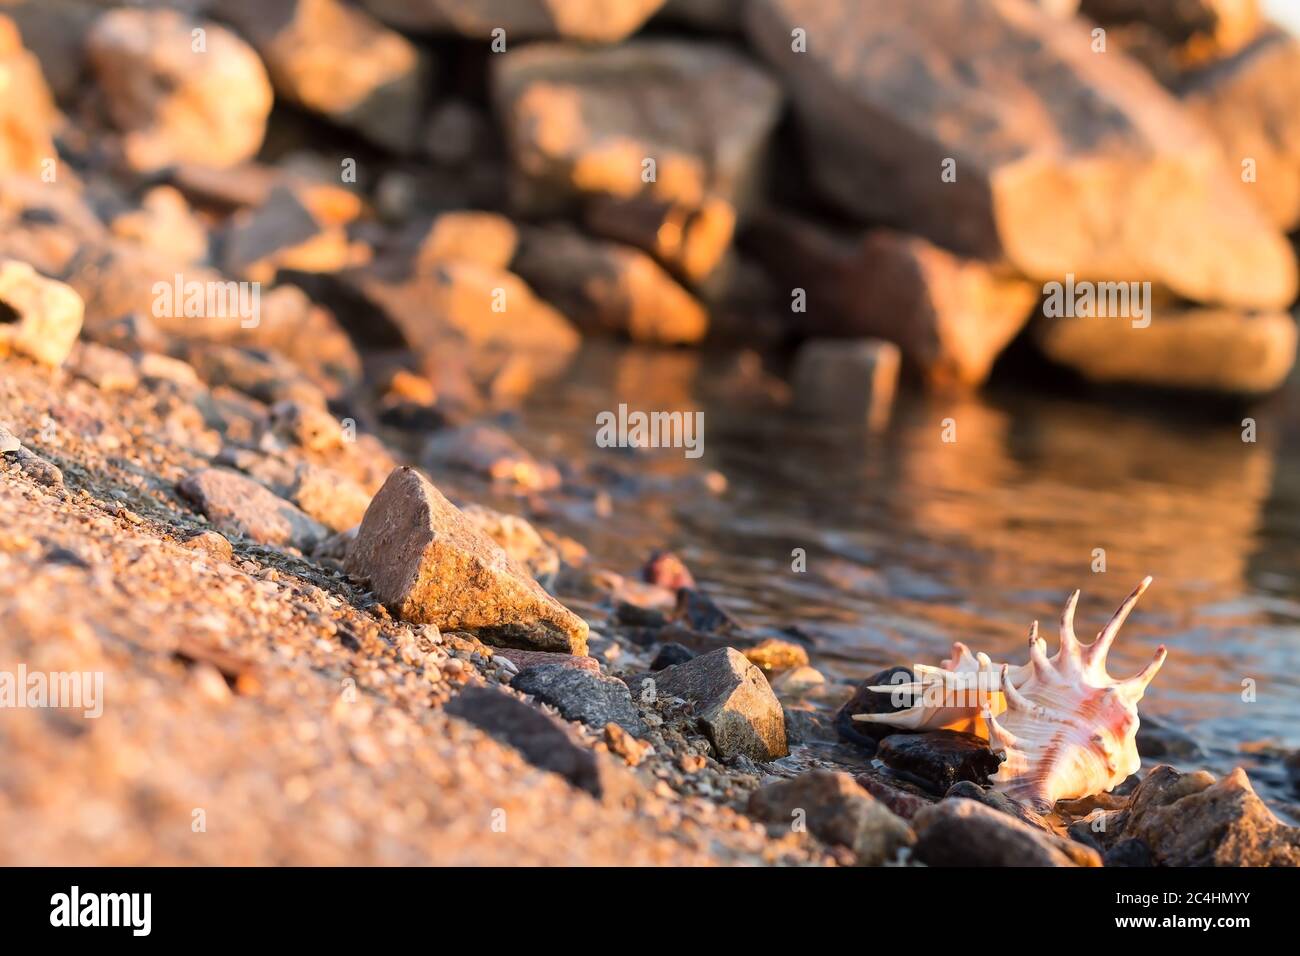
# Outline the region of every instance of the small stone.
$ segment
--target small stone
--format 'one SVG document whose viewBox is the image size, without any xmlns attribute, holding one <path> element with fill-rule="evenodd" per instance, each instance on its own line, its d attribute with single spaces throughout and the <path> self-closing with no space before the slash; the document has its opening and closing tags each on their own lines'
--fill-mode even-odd
<svg viewBox="0 0 1300 956">
<path fill-rule="evenodd" d="M 1199 743 L 1187 732 L 1150 715 L 1142 715 L 1136 735 L 1136 743 L 1138 752 L 1143 759 L 1170 758 L 1184 760 L 1194 760 L 1202 758 L 1204 753 Z"/>
<path fill-rule="evenodd" d="M 642 580 L 649 584 L 668 589 L 675 592 L 682 588 L 696 588 L 696 582 L 688 567 L 677 555 L 669 551 L 656 550 L 650 557 L 642 570 Z"/>
<path fill-rule="evenodd" d="M 600 664 L 595 658 L 568 654 L 515 648 L 500 648 L 495 650 L 495 655 L 506 659 L 513 663 L 519 671 L 536 666 L 553 664 L 585 670 L 594 674 L 600 674 Z"/>
<path fill-rule="evenodd" d="M 1086 865 L 1101 866 L 1101 857 L 1096 851 L 1076 843 L 1077 850 L 1068 855 L 1051 836 L 995 809 L 969 799 L 947 799 L 917 812 L 912 822 L 918 836 L 912 853 L 916 859 L 930 866 L 982 866 L 1067 867 L 1079 865 L 1079 860 L 1087 861 Z"/>
<path fill-rule="evenodd" d="M 797 822 L 804 823 L 809 831 L 826 843 L 848 847 L 854 852 L 860 865 L 880 865 L 894 858 L 900 848 L 912 845 L 916 836 L 907 824 L 854 782 L 848 774 L 815 770 L 790 780 L 774 783 L 752 793 L 747 807 L 750 814 L 770 824 L 791 827 Z"/>
<path fill-rule="evenodd" d="M 901 357 L 898 347 L 892 343 L 874 339 L 850 340 L 815 339 L 802 344 L 796 357 L 792 381 L 795 407 L 799 412 L 818 418 L 867 424 L 875 430 L 887 424 L 897 387 Z"/>
<path fill-rule="evenodd" d="M 798 697 L 826 684 L 826 677 L 815 668 L 808 666 L 801 666 L 780 673 L 772 682 L 773 689 L 783 696 Z"/>
<path fill-rule="evenodd" d="M 419 238 L 414 263 L 418 269 L 446 259 L 468 260 L 499 269 L 509 268 L 518 244 L 518 234 L 513 222 L 497 213 L 469 210 L 458 210 L 441 213 L 432 220 Z"/>
<path fill-rule="evenodd" d="M 987 741 L 975 735 L 948 730 L 940 730 L 916 734 L 897 733 L 882 740 L 876 756 L 896 771 L 908 774 L 935 787 L 937 793 L 944 793 L 956 783 L 964 780 L 986 785 L 989 776 L 997 771 L 1001 761 L 990 749 Z"/>
<path fill-rule="evenodd" d="M 734 648 L 728 646 L 658 672 L 654 679 L 659 697 L 680 697 L 692 705 L 694 715 L 721 758 L 746 757 L 761 762 L 772 761 L 788 754 L 782 708 L 762 672 Z"/>
<path fill-rule="evenodd" d="M 220 560 L 229 561 L 233 555 L 232 544 L 222 535 L 213 531 L 201 531 L 184 540 L 184 548 L 200 551 Z"/>
<path fill-rule="evenodd" d="M 575 786 L 599 798 L 619 789 L 623 782 L 610 773 L 594 751 L 576 742 L 564 725 L 536 708 L 500 690 L 487 687 L 466 687 L 445 706 L 446 713 L 470 722 L 495 738 L 518 750 L 522 756 L 536 767 L 559 774 Z"/>
<path fill-rule="evenodd" d="M 598 729 L 613 722 L 633 734 L 643 733 L 645 729 L 634 706 L 627 684 L 616 678 L 561 664 L 544 664 L 528 667 L 512 680 L 513 687 L 557 708 L 567 719 L 580 721 Z"/>
<path fill-rule="evenodd" d="M 537 650 L 566 651 L 580 656 L 586 653 L 588 624 L 554 600 L 489 537 L 457 510 L 426 478 L 407 466 L 395 469 L 371 502 L 346 561 L 349 573 L 366 581 L 384 603 L 404 620 L 435 624 L 444 630 L 469 629 L 504 644 L 524 645 Z"/>
<path fill-rule="evenodd" d="M 140 377 L 135 364 L 129 355 L 121 351 L 92 342 L 82 341 L 71 352 L 67 366 L 72 374 L 91 383 L 102 391 L 130 391 L 138 386 Z"/>
<path fill-rule="evenodd" d="M 1016 818 L 1027 824 L 1046 831 L 1051 829 L 1041 815 L 998 790 L 984 787 L 970 780 L 962 780 L 952 786 L 944 796 L 948 798 L 965 798 L 977 801 Z"/>
<path fill-rule="evenodd" d="M 259 543 L 282 547 L 286 546 L 309 552 L 329 536 L 329 531 L 291 503 L 281 498 L 251 478 L 225 468 L 204 468 L 189 475 L 177 486 L 180 493 L 192 502 L 221 530 L 246 537 Z"/>
<path fill-rule="evenodd" d="M 886 780 L 881 775 L 882 771 L 873 769 L 854 778 L 858 784 L 897 815 L 906 820 L 911 820 L 922 808 L 933 805 L 936 801 L 933 796 L 917 787 L 913 789 L 907 789 L 911 784 L 898 780 Z"/>
<path fill-rule="evenodd" d="M 333 469 L 311 463 L 303 463 L 297 469 L 288 497 L 308 515 L 339 534 L 360 525 L 372 498 L 356 481 Z"/>
<path fill-rule="evenodd" d="M 62 364 L 77 341 L 83 323 L 84 307 L 81 297 L 67 285 L 40 275 L 27 263 L 14 260 L 0 261 L 0 311 L 8 311 L 16 315 L 17 325 L 6 324 L 5 316 L 0 314 L 0 342 L 7 341 L 12 350 L 55 368 Z"/>
<path fill-rule="evenodd" d="M 695 652 L 678 643 L 668 642 L 660 646 L 650 666 L 650 671 L 660 671 L 666 668 L 689 661 L 696 656 Z"/>
<path fill-rule="evenodd" d="M 650 754 L 654 751 L 653 746 L 633 736 L 617 723 L 612 722 L 607 724 L 604 729 L 604 740 L 609 749 L 623 758 L 628 765 L 637 766 Z"/>
<path fill-rule="evenodd" d="M 1103 864 L 1108 867 L 1120 867 L 1143 868 L 1155 866 L 1154 859 L 1150 848 L 1140 839 L 1121 839 L 1103 856 Z"/>
<path fill-rule="evenodd" d="M 809 664 L 808 653 L 802 645 L 776 638 L 767 638 L 756 645 L 741 650 L 745 657 L 768 674 L 805 667 Z"/>
</svg>

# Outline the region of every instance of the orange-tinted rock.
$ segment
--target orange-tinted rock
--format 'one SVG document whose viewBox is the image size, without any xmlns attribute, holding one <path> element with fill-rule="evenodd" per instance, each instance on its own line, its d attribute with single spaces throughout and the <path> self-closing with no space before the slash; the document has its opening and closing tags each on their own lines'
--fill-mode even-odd
<svg viewBox="0 0 1300 956">
<path fill-rule="evenodd" d="M 58 118 L 51 93 L 47 85 L 37 58 L 25 48 L 17 28 L 8 17 L 0 16 L 0 74 L 4 78 L 0 89 L 0 172 L 39 176 L 57 169 L 58 154 L 53 142 L 53 132 Z"/>
<path fill-rule="evenodd" d="M 492 39 L 494 29 L 504 30 L 507 43 L 517 39 L 557 37 L 580 41 L 610 43 L 619 41 L 636 31 L 663 4 L 664 0 L 562 0 L 362 0 L 364 6 L 382 20 L 399 28 L 419 32 L 452 32 L 479 40 Z"/>
<path fill-rule="evenodd" d="M 754 0 L 746 17 L 750 39 L 788 80 L 809 145 L 805 152 L 817 189 L 846 213 L 866 221 L 897 222 L 963 255 L 1006 260 L 1037 281 L 1061 280 L 1068 272 L 1090 279 L 1150 281 L 1189 299 L 1246 308 L 1284 308 L 1296 297 L 1295 256 L 1283 237 L 1252 205 L 1213 140 L 1140 66 L 1116 52 L 1094 54 L 1085 23 L 1057 20 L 1029 3 L 941 0 L 925 4 L 861 3 L 854 0 Z M 806 30 L 806 53 L 791 49 L 794 29 Z"/>
<path fill-rule="evenodd" d="M 112 9 L 94 23 L 87 41 L 87 57 L 114 124 L 123 134 L 123 154 L 132 168 L 146 173 L 183 160 L 211 166 L 230 166 L 251 158 L 261 146 L 272 101 L 271 85 L 260 60 L 250 47 L 229 30 L 212 22 L 195 20 L 173 10 L 146 9 Z"/>
<path fill-rule="evenodd" d="M 1267 34 L 1236 55 L 1185 78 L 1179 91 L 1185 104 L 1218 137 L 1232 168 L 1239 170 L 1248 191 L 1271 221 L 1288 232 L 1300 225 L 1300 108 L 1300 40 L 1279 31 Z"/>
</svg>

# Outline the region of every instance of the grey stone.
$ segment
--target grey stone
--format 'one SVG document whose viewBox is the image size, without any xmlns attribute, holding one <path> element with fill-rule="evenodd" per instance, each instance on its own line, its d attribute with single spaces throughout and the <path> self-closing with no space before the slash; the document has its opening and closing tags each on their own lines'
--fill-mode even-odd
<svg viewBox="0 0 1300 956">
<path fill-rule="evenodd" d="M 918 810 L 912 821 L 918 837 L 912 852 L 916 859 L 930 866 L 959 866 L 1068 867 L 1078 865 L 1077 859 L 1087 860 L 1091 866 L 1101 866 L 1100 856 L 1095 851 L 1081 845 L 1073 858 L 1047 834 L 986 805 L 968 799 L 954 798 Z"/>
<path fill-rule="evenodd" d="M 634 734 L 643 734 L 645 729 L 634 705 L 627 685 L 617 678 L 556 663 L 528 666 L 512 680 L 512 686 L 557 708 L 568 719 L 581 721 L 599 730 L 611 722 Z"/>
<path fill-rule="evenodd" d="M 656 694 L 661 697 L 680 697 L 689 703 L 702 728 L 722 758 L 745 757 L 762 762 L 775 760 L 788 753 L 782 707 L 761 671 L 734 648 L 725 647 L 660 671 L 653 676 Z"/>
<path fill-rule="evenodd" d="M 189 475 L 177 486 L 180 493 L 193 502 L 222 533 L 241 535 L 259 543 L 275 546 L 296 548 L 307 553 L 329 537 L 329 531 L 290 502 L 281 498 L 251 478 L 225 468 L 204 468 Z"/>
</svg>

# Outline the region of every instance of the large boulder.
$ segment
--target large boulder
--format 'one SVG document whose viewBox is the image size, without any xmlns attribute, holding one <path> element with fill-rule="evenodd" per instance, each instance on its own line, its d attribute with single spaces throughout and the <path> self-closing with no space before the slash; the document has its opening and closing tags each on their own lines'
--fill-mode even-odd
<svg viewBox="0 0 1300 956">
<path fill-rule="evenodd" d="M 512 198 L 520 209 L 530 213 L 559 212 L 583 198 L 608 194 L 622 198 L 644 195 L 698 209 L 713 196 L 743 210 L 753 202 L 769 136 L 778 118 L 781 101 L 779 88 L 765 72 L 735 51 L 719 45 L 658 40 L 633 42 L 616 48 L 585 49 L 553 44 L 533 44 L 494 58 L 493 97 L 507 138 L 513 169 Z"/>
<path fill-rule="evenodd" d="M 261 146 L 273 98 L 270 82 L 258 55 L 238 36 L 215 23 L 194 19 L 176 11 L 160 9 L 114 9 L 106 12 L 93 24 L 85 50 L 98 88 L 103 92 L 110 118 L 123 135 L 122 150 L 127 163 L 138 172 L 154 172 L 181 160 L 211 166 L 231 166 L 251 158 Z"/>
<path fill-rule="evenodd" d="M 377 144 L 399 152 L 414 152 L 417 146 L 417 132 L 429 72 L 417 48 L 400 34 L 387 28 L 363 11 L 336 0 L 219 0 L 217 10 L 248 36 L 266 64 L 276 91 L 289 101 L 358 132 Z"/>
<path fill-rule="evenodd" d="M 1232 168 L 1240 170 L 1248 190 L 1271 221 L 1288 232 L 1300 225 L 1300 108 L 1300 40 L 1280 31 L 1271 31 L 1236 55 L 1185 77 L 1179 92 L 1189 110 L 1214 133 L 1222 145 Z"/>
<path fill-rule="evenodd" d="M 1294 318 L 1284 313 L 1252 315 L 1225 310 L 1205 309 L 1178 310 L 1155 307 L 1149 326 L 1135 325 L 1129 318 L 1101 317 L 1042 318 L 1034 328 L 1035 339 L 1047 357 L 1080 373 L 1088 381 L 1103 385 L 1123 384 L 1250 396 L 1271 392 L 1282 384 L 1295 362 L 1298 332 Z"/>
<path fill-rule="evenodd" d="M 987 378 L 997 357 L 1029 320 L 1039 296 L 1039 288 L 990 262 L 956 255 L 922 238 L 886 229 L 875 229 L 850 237 L 792 216 L 767 215 L 752 232 L 755 249 L 771 270 L 791 284 L 792 296 L 801 290 L 806 297 L 805 311 L 796 315 L 803 329 L 820 336 L 881 338 L 896 343 L 913 373 L 935 386 L 977 386 Z"/>
<path fill-rule="evenodd" d="M 1295 255 L 1278 231 L 1253 207 L 1213 139 L 1140 66 L 1116 52 L 1094 54 L 1085 24 L 1058 20 L 1022 0 L 938 0 L 920 5 L 878 0 L 756 0 L 748 7 L 747 28 L 752 41 L 788 80 L 809 145 L 806 155 L 818 190 L 845 213 L 864 220 L 900 223 L 961 254 L 1007 260 L 1032 279 L 1058 282 L 1069 272 L 1088 279 L 1151 281 L 1193 300 L 1251 308 L 1284 308 L 1296 297 Z"/>
<path fill-rule="evenodd" d="M 405 620 L 434 624 L 443 629 L 464 629 L 508 645 L 586 655 L 587 623 L 557 602 L 484 533 L 443 496 L 433 484 L 409 466 L 394 470 L 369 506 L 347 558 L 347 572 L 364 581 L 397 616 Z"/>
<path fill-rule="evenodd" d="M 517 39 L 555 37 L 588 42 L 618 42 L 634 32 L 663 4 L 663 0 L 505 0 L 362 0 L 363 5 L 379 18 L 399 28 L 408 30 L 450 32 L 477 39 L 493 39 L 493 30 L 504 30 L 507 43 Z"/>
</svg>

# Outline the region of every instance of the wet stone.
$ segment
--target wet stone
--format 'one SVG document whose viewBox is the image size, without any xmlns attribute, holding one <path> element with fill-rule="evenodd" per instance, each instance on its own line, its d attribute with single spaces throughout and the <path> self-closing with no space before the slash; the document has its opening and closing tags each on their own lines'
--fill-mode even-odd
<svg viewBox="0 0 1300 956">
<path fill-rule="evenodd" d="M 916 734 L 895 734 L 881 741 L 877 756 L 895 771 L 907 774 L 936 788 L 936 792 L 945 792 L 960 781 L 970 781 L 981 784 L 987 783 L 989 776 L 997 771 L 1001 760 L 989 749 L 987 741 L 975 735 L 946 730 Z"/>
</svg>

